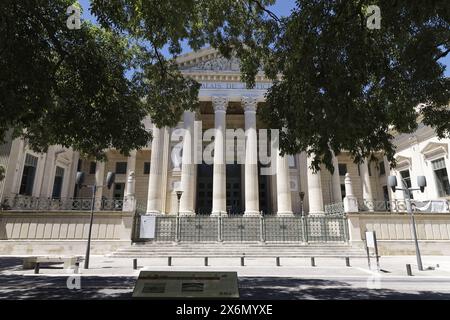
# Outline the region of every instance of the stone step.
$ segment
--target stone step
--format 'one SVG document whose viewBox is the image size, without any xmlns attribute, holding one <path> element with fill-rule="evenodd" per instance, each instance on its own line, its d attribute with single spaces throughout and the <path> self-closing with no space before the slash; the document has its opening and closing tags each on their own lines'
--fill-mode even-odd
<svg viewBox="0 0 450 320">
<path fill-rule="evenodd" d="M 311 244 L 307 245 L 291 244 L 260 244 L 256 243 L 252 244 L 244 243 L 246 244 L 226 244 L 210 243 L 206 244 L 197 243 L 193 244 L 185 243 L 181 244 L 163 243 L 153 243 L 149 244 L 133 244 L 128 247 L 122 248 L 111 254 L 112 257 L 135 258 L 178 257 L 211 257 L 244 256 L 274 257 L 278 256 L 283 257 L 295 256 L 312 257 L 326 256 L 333 257 L 361 257 L 366 255 L 364 249 L 354 248 L 347 244 Z"/>
</svg>

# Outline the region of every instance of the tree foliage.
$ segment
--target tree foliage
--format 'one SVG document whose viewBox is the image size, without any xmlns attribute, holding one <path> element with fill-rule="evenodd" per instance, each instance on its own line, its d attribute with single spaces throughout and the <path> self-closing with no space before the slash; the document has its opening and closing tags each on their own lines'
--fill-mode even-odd
<svg viewBox="0 0 450 320">
<path fill-rule="evenodd" d="M 274 42 L 274 49 L 269 54 L 267 69 L 272 70 L 272 75 L 282 74 L 280 81 L 274 77 L 275 82 L 267 96 L 267 102 L 260 115 L 273 128 L 287 128 L 280 138 L 283 151 L 292 154 L 302 151 L 315 155 L 313 165 L 317 170 L 322 162 L 332 172 L 331 149 L 337 154 L 344 150 L 349 151 L 357 162 L 374 152 L 384 150 L 391 163 L 395 163 L 392 139 L 394 133 L 410 133 L 416 129 L 418 117 L 426 124 L 435 127 L 440 137 L 450 136 L 449 80 L 444 77 L 444 66 L 437 61 L 447 54 L 450 48 L 449 8 L 447 1 L 355 1 L 303 0 L 297 2 L 297 8 L 280 26 L 279 36 Z M 381 9 L 381 30 L 367 28 L 367 7 L 376 3 Z M 419 104 L 423 104 L 421 109 L 416 108 Z"/>
<path fill-rule="evenodd" d="M 257 112 L 270 128 L 287 129 L 281 133 L 281 150 L 286 153 L 307 152 L 315 156 L 313 165 L 317 170 L 322 162 L 332 171 L 331 152 L 349 151 L 357 162 L 376 151 L 384 150 L 389 160 L 394 163 L 393 133 L 411 133 L 417 126 L 417 118 L 435 128 L 440 137 L 450 136 L 449 81 L 443 76 L 444 66 L 438 61 L 449 53 L 449 8 L 447 1 L 389 0 L 298 0 L 290 16 L 281 19 L 267 9 L 275 0 L 147 0 L 91 0 L 91 13 L 98 17 L 99 27 L 83 22 L 81 30 L 68 30 L 65 25 L 70 0 L 41 0 L 36 2 L 5 0 L 0 2 L 0 125 L 0 138 L 9 127 L 26 137 L 35 149 L 42 150 L 52 144 L 70 146 L 84 153 L 101 157 L 105 148 L 116 148 L 124 153 L 147 144 L 150 137 L 141 122 L 147 114 L 157 126 L 173 126 L 179 121 L 183 111 L 196 109 L 199 84 L 182 76 L 175 62 L 185 42 L 194 50 L 207 46 L 217 48 L 224 57 L 237 56 L 241 62 L 242 79 L 252 88 L 258 70 L 262 69 L 274 83 L 267 95 L 267 103 Z M 367 5 L 378 5 L 381 10 L 381 30 L 370 30 L 367 26 Z"/>
</svg>

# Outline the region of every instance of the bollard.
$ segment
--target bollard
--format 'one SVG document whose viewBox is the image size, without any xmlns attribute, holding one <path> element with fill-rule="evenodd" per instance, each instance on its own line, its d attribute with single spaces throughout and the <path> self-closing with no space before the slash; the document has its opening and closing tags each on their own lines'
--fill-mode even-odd
<svg viewBox="0 0 450 320">
<path fill-rule="evenodd" d="M 136 270 L 138 269 L 137 260 L 135 257 L 133 260 L 133 269 Z"/>
<path fill-rule="evenodd" d="M 313 257 L 311 257 L 311 266 L 314 267 L 316 266 L 315 262 L 315 258 Z"/>
<path fill-rule="evenodd" d="M 276 257 L 276 264 L 279 268 L 280 264 L 280 257 Z"/>
<path fill-rule="evenodd" d="M 410 264 L 406 264 L 407 275 L 409 276 L 413 276 L 412 275 L 411 265 Z"/>
<path fill-rule="evenodd" d="M 245 266 L 245 264 L 244 257 L 241 257 L 241 266 Z"/>
<path fill-rule="evenodd" d="M 78 262 L 75 263 L 74 273 L 77 274 L 79 273 L 79 267 L 80 263 Z"/>
<path fill-rule="evenodd" d="M 345 258 L 346 264 L 346 266 L 348 267 L 352 266 L 350 264 L 350 258 L 348 257 Z"/>
<path fill-rule="evenodd" d="M 34 274 L 39 274 L 40 267 L 39 262 L 36 262 L 34 272 Z"/>
<path fill-rule="evenodd" d="M 204 265 L 207 266 L 208 266 L 208 257 L 205 257 L 204 260 Z"/>
<path fill-rule="evenodd" d="M 172 257 L 168 257 L 168 266 L 172 266 Z"/>
</svg>

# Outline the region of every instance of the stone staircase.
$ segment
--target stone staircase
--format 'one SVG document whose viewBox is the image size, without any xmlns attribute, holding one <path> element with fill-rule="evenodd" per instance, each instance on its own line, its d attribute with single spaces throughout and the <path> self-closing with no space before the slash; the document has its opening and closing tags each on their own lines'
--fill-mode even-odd
<svg viewBox="0 0 450 320">
<path fill-rule="evenodd" d="M 179 244 L 173 243 L 135 243 L 127 247 L 122 248 L 110 254 L 111 257 L 124 258 L 150 258 L 173 257 L 230 257 L 234 256 L 257 257 L 366 257 L 364 249 L 352 247 L 348 244 L 325 243 L 311 244 L 304 245 L 293 243 L 281 243 L 277 244 L 271 243 L 266 244 L 256 243 L 188 243 L 184 242 Z"/>
</svg>

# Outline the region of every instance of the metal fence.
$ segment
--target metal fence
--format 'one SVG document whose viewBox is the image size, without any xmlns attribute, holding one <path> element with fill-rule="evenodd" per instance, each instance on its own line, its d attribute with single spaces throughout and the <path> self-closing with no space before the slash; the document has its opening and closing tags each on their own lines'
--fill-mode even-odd
<svg viewBox="0 0 450 320">
<path fill-rule="evenodd" d="M 344 242 L 348 241 L 348 231 L 347 218 L 343 215 L 305 216 L 284 217 L 268 216 L 253 217 L 235 216 L 224 216 L 220 217 L 206 216 L 181 217 L 160 215 L 155 217 L 155 239 L 142 239 L 139 235 L 140 231 L 141 213 L 136 213 L 134 221 L 133 241 L 180 242 L 266 242 L 281 243 Z"/>
<path fill-rule="evenodd" d="M 92 207 L 92 198 L 60 198 L 56 199 L 52 198 L 35 197 L 27 196 L 14 196 L 16 197 L 5 198 L 2 202 L 0 208 L 2 210 L 14 210 L 47 211 L 89 211 Z M 122 211 L 126 199 L 94 199 L 94 211 Z"/>
</svg>

